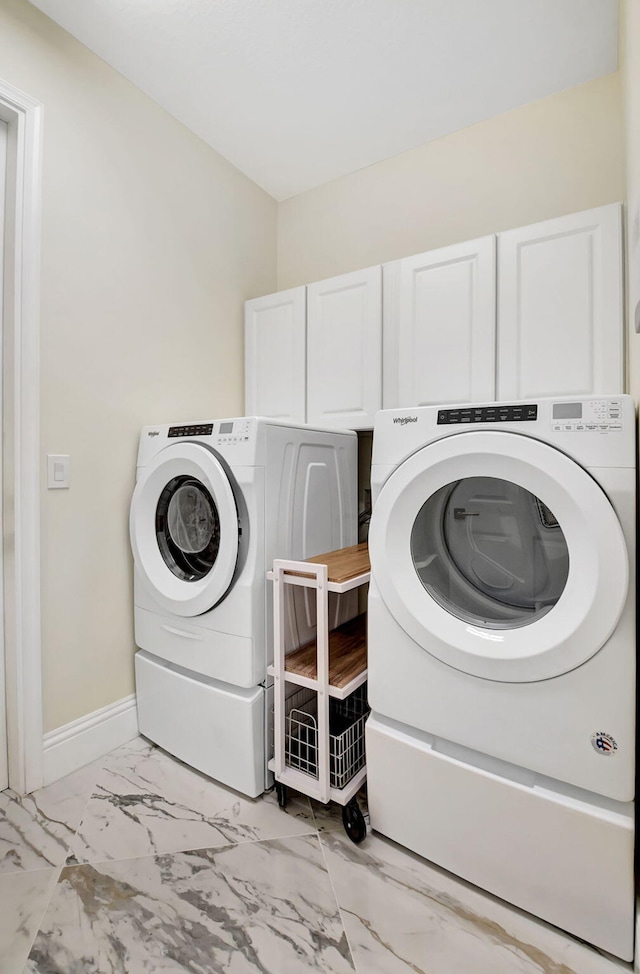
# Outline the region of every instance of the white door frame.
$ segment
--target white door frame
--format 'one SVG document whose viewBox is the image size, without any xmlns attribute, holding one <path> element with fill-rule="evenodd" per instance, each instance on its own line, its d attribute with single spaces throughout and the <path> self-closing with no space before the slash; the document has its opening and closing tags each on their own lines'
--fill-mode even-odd
<svg viewBox="0 0 640 974">
<path fill-rule="evenodd" d="M 0 118 L 8 123 L 6 241 L 3 354 L 3 401 L 4 472 L 3 489 L 4 633 L 7 700 L 7 732 L 10 787 L 22 794 L 35 790 L 43 783 L 43 727 L 40 604 L 39 339 L 39 288 L 42 107 L 37 101 L 0 79 Z"/>
</svg>

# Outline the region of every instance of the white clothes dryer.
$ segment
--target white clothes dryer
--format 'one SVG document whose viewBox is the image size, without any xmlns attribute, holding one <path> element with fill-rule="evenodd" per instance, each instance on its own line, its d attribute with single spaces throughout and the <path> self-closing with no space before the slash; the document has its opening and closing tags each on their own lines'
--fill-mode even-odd
<svg viewBox="0 0 640 974">
<path fill-rule="evenodd" d="M 136 484 L 130 511 L 130 532 L 134 563 L 135 640 L 140 650 L 134 659 L 140 732 L 189 765 L 246 794 L 256 796 L 265 790 L 269 712 L 267 670 L 272 654 L 271 600 L 268 596 L 266 572 L 275 557 L 304 558 L 357 542 L 357 438 L 354 432 L 300 427 L 255 416 L 184 425 L 164 425 L 143 428 L 139 449 Z M 312 606 L 303 598 L 289 603 L 289 638 L 292 646 L 312 636 L 314 623 Z"/>
<path fill-rule="evenodd" d="M 424 407 L 380 412 L 375 422 L 372 476 L 373 511 L 369 535 L 372 576 L 369 597 L 369 699 L 372 709 L 366 736 L 371 821 L 374 828 L 483 888 L 629 961 L 633 955 L 634 903 L 633 869 L 635 742 L 635 550 L 636 444 L 634 403 L 625 395 L 452 407 Z"/>
</svg>

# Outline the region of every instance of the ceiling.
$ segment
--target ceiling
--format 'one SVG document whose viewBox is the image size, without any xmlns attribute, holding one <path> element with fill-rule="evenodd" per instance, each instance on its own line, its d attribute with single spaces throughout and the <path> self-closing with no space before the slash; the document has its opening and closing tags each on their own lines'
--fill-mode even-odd
<svg viewBox="0 0 640 974">
<path fill-rule="evenodd" d="M 617 0 L 80 0 L 31 0 L 38 7 L 188 127 L 279 201 L 512 108 L 617 70 Z"/>
</svg>

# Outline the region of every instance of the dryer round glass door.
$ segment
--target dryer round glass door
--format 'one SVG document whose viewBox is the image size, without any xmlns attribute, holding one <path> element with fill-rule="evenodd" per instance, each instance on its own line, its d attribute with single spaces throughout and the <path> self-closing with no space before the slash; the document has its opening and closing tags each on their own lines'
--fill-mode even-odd
<svg viewBox="0 0 640 974">
<path fill-rule="evenodd" d="M 504 431 L 471 431 L 439 439 L 406 459 L 389 477 L 376 500 L 369 535 L 372 574 L 381 596 L 395 619 L 421 647 L 447 664 L 476 676 L 499 681 L 524 682 L 548 679 L 575 668 L 598 651 L 612 633 L 624 607 L 628 586 L 628 558 L 622 530 L 608 498 L 590 474 L 561 452 L 534 438 Z"/>
<path fill-rule="evenodd" d="M 184 616 L 195 616 L 210 609 L 224 597 L 232 582 L 238 558 L 239 530 L 238 512 L 229 478 L 216 456 L 203 445 L 184 442 L 170 445 L 155 456 L 149 465 L 142 470 L 133 495 L 130 518 L 131 543 L 140 578 L 157 602 L 167 611 Z"/>
<path fill-rule="evenodd" d="M 489 477 L 470 477 L 448 484 L 436 491 L 422 506 L 415 519 L 411 536 L 411 553 L 416 571 L 427 592 L 445 609 L 465 622 L 493 629 L 515 628 L 529 624 L 549 611 L 558 601 L 566 585 L 569 566 L 569 552 L 564 534 L 555 516 L 543 502 L 528 490 L 512 482 Z"/>
</svg>

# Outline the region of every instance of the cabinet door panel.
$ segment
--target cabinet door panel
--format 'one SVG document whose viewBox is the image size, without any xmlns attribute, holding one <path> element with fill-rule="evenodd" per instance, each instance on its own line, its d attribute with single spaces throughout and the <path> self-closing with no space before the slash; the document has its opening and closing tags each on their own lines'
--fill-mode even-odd
<svg viewBox="0 0 640 974">
<path fill-rule="evenodd" d="M 389 290 L 391 297 L 384 305 L 391 319 L 385 318 L 385 368 L 385 407 L 493 400 L 495 385 L 495 237 L 488 237 L 444 248 L 401 260 L 385 266 L 385 291 Z"/>
<path fill-rule="evenodd" d="M 305 422 L 306 374 L 306 307 L 305 286 L 248 301 L 245 306 L 245 415 L 259 415 L 294 422 Z"/>
<path fill-rule="evenodd" d="M 309 285 L 307 289 L 307 420 L 310 424 L 357 429 L 372 428 L 374 415 L 381 405 L 381 268 L 377 266 Z"/>
<path fill-rule="evenodd" d="M 624 391 L 623 362 L 622 243 L 620 205 L 614 204 L 499 234 L 498 239 L 499 272 L 498 339 L 498 397 L 503 400 L 528 398 L 536 396 L 606 394 Z"/>
</svg>

